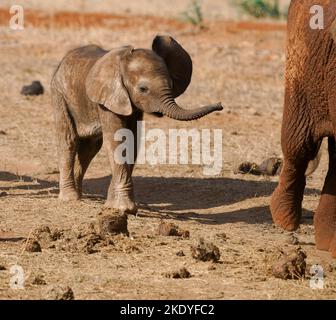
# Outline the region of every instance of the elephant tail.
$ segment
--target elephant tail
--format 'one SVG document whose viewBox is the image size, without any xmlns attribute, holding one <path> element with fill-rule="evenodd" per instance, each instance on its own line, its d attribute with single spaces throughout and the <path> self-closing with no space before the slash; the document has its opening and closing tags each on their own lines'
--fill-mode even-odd
<svg viewBox="0 0 336 320">
<path fill-rule="evenodd" d="M 305 173 L 305 175 L 306 177 L 311 175 L 315 172 L 318 167 L 319 166 L 322 154 L 322 151 L 319 145 L 319 149 L 317 154 L 315 158 L 309 162 L 307 169 Z"/>
</svg>

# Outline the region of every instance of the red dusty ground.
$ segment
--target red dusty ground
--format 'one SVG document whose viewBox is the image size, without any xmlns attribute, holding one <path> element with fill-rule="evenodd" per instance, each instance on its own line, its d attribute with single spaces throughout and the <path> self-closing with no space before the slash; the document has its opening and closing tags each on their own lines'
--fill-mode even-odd
<svg viewBox="0 0 336 320">
<path fill-rule="evenodd" d="M 118 15 L 107 13 L 83 13 L 64 11 L 49 13 L 33 10 L 25 10 L 25 24 L 30 26 L 50 28 L 67 28 L 72 27 L 76 28 L 101 27 L 112 29 L 127 29 L 134 28 L 140 24 L 138 23 L 145 24 L 149 28 L 154 28 L 158 25 L 180 30 L 187 29 L 191 26 L 187 23 L 172 19 L 150 16 Z M 286 29 L 286 25 L 283 23 L 259 22 L 241 22 L 220 21 L 211 23 L 211 29 L 238 31 L 243 30 L 266 31 L 282 31 Z M 8 25 L 10 17 L 9 10 L 4 8 L 0 8 L 0 25 Z"/>
</svg>

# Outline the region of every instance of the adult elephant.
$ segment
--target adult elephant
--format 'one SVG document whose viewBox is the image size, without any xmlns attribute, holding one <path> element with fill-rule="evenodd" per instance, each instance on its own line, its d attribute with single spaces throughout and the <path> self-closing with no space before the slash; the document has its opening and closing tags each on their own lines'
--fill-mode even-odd
<svg viewBox="0 0 336 320">
<path fill-rule="evenodd" d="M 108 194 L 106 206 L 128 213 L 133 213 L 137 211 L 133 196 L 132 177 L 133 163 L 121 163 L 115 160 L 115 152 L 121 142 L 114 139 L 115 133 L 122 128 L 132 130 L 134 138 L 137 142 L 137 121 L 141 120 L 144 112 L 167 116 L 174 119 L 184 121 L 197 119 L 217 110 L 223 110 L 220 103 L 191 110 L 182 108 L 173 100 L 183 93 L 190 83 L 192 72 L 192 61 L 188 53 L 172 38 L 168 36 L 157 36 L 153 41 L 152 50 L 138 49 L 128 46 L 108 51 L 94 45 L 78 48 L 68 53 L 58 67 L 52 79 L 51 90 L 55 116 L 60 175 L 60 190 L 59 199 L 64 200 L 76 200 L 81 197 L 83 177 L 91 161 L 101 148 L 103 139 L 107 149 L 112 171 L 112 179 Z"/>
<path fill-rule="evenodd" d="M 329 144 L 329 169 L 325 181 L 319 205 L 314 217 L 316 245 L 319 249 L 331 251 L 332 256 L 336 257 L 336 149 L 335 145 L 336 127 L 336 0 L 292 0 L 289 9 L 287 51 L 285 83 L 285 100 L 281 138 L 284 161 L 279 183 L 271 198 L 271 211 L 274 222 L 279 226 L 290 231 L 299 227 L 301 215 L 303 195 L 306 182 L 305 173 L 309 162 L 316 157 L 323 138 L 328 136 Z M 316 5 L 323 7 L 323 15 L 314 17 L 311 8 Z M 324 24 L 322 29 L 312 28 L 311 19 L 320 18 L 319 22 Z"/>
</svg>

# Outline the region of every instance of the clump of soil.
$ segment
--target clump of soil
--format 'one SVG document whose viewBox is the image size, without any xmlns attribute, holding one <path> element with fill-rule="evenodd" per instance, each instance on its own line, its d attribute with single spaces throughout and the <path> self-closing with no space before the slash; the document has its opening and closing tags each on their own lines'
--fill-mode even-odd
<svg viewBox="0 0 336 320">
<path fill-rule="evenodd" d="M 282 159 L 273 157 L 263 161 L 259 166 L 258 164 L 251 162 L 244 162 L 238 166 L 238 168 L 233 172 L 236 174 L 246 174 L 257 175 L 257 176 L 261 175 L 272 176 L 279 175 L 281 171 L 282 163 Z"/>
<path fill-rule="evenodd" d="M 295 234 L 291 233 L 288 238 L 288 243 L 293 245 L 297 245 L 299 244 L 299 240 L 297 236 Z"/>
<path fill-rule="evenodd" d="M 52 231 L 49 227 L 45 225 L 37 227 L 32 233 L 32 240 L 40 243 L 43 248 L 56 249 L 63 251 L 77 252 L 81 251 L 88 254 L 96 253 L 102 247 L 114 244 L 110 237 L 111 235 L 101 231 L 99 221 L 95 223 L 83 223 L 74 226 L 70 229 L 63 229 L 65 230 L 56 229 Z"/>
<path fill-rule="evenodd" d="M 107 235 L 126 234 L 128 237 L 129 233 L 127 227 L 127 215 L 125 214 L 121 214 L 117 212 L 111 213 L 106 213 L 107 208 L 103 213 L 98 219 L 98 221 L 99 231 L 102 236 Z"/>
<path fill-rule="evenodd" d="M 179 250 L 176 254 L 177 256 L 181 257 L 185 256 L 185 252 L 184 254 L 183 250 Z"/>
<path fill-rule="evenodd" d="M 51 230 L 49 226 L 45 225 L 42 225 L 35 228 L 32 233 L 32 238 L 39 242 L 43 249 L 44 248 L 49 248 L 50 246 L 50 242 L 56 241 L 62 238 L 64 232 L 57 229 L 56 229 L 52 231 Z"/>
<path fill-rule="evenodd" d="M 213 271 L 216 270 L 216 266 L 212 264 L 210 265 L 209 265 L 208 269 L 209 271 Z"/>
<path fill-rule="evenodd" d="M 39 242 L 43 247 L 47 246 L 50 242 L 52 240 L 51 237 L 51 232 L 49 227 L 45 225 L 41 225 L 43 226 L 39 226 L 33 230 L 32 234 L 32 238 Z"/>
<path fill-rule="evenodd" d="M 47 284 L 45 280 L 44 281 L 44 276 L 42 275 L 36 275 L 33 280 L 32 283 L 34 285 L 45 285 Z"/>
<path fill-rule="evenodd" d="M 37 241 L 34 239 L 28 239 L 28 240 L 25 245 L 25 251 L 28 252 L 42 252 L 41 246 L 38 241 Z"/>
<path fill-rule="evenodd" d="M 299 248 L 292 250 L 288 252 L 281 252 L 281 254 L 277 261 L 273 264 L 272 268 L 272 272 L 275 277 L 286 280 L 291 279 L 300 279 L 305 276 L 306 268 L 306 253 Z"/>
<path fill-rule="evenodd" d="M 49 291 L 47 295 L 47 298 L 50 300 L 73 300 L 75 299 L 73 291 L 69 286 L 53 286 Z"/>
<path fill-rule="evenodd" d="M 224 233 L 219 233 L 215 235 L 219 238 L 219 239 L 223 241 L 227 241 L 228 238 L 226 234 Z"/>
<path fill-rule="evenodd" d="M 220 252 L 219 248 L 212 243 L 205 242 L 204 239 L 200 239 L 198 244 L 197 246 L 193 246 L 191 247 L 192 257 L 197 260 L 206 262 L 209 261 L 218 262 L 220 258 Z"/>
<path fill-rule="evenodd" d="M 189 238 L 190 236 L 190 232 L 187 230 L 180 230 L 178 226 L 172 223 L 168 223 L 163 221 L 161 221 L 158 227 L 158 234 L 162 236 L 176 236 L 185 238 Z"/>
<path fill-rule="evenodd" d="M 184 279 L 189 278 L 191 277 L 191 273 L 185 268 L 183 268 L 178 271 L 168 272 L 164 274 L 164 277 L 168 278 L 179 279 Z"/>
</svg>

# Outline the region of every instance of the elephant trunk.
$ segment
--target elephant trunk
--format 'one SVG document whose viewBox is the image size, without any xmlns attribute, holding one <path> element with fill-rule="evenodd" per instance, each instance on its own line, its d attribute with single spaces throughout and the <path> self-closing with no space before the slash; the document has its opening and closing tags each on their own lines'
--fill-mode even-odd
<svg viewBox="0 0 336 320">
<path fill-rule="evenodd" d="M 198 119 L 203 117 L 215 111 L 219 111 L 223 110 L 221 103 L 205 106 L 195 109 L 191 110 L 187 110 L 182 108 L 172 99 L 162 105 L 158 111 L 164 115 L 176 120 L 183 121 L 189 121 Z"/>
</svg>

